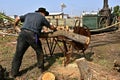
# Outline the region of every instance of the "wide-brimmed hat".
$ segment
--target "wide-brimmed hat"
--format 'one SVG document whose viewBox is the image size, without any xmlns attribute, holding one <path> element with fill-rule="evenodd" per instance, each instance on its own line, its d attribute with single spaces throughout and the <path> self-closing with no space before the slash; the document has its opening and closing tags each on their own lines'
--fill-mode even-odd
<svg viewBox="0 0 120 80">
<path fill-rule="evenodd" d="M 48 16 L 49 14 L 48 10 L 47 12 L 45 8 L 41 7 L 42 8 L 37 8 L 39 9 L 34 12 L 40 12 L 45 13 L 45 16 Z"/>
</svg>

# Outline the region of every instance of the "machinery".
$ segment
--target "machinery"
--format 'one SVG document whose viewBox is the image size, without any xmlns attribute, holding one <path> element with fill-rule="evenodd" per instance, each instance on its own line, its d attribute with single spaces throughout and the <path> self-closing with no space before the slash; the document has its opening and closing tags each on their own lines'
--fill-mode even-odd
<svg viewBox="0 0 120 80">
<path fill-rule="evenodd" d="M 115 15 L 112 14 L 112 10 L 110 9 L 108 4 L 108 0 L 104 0 L 103 4 L 104 4 L 102 9 L 96 14 L 87 14 L 82 16 L 82 21 L 83 23 L 81 24 L 88 26 L 91 32 L 92 33 L 103 32 L 113 30 L 115 30 L 119 27 L 116 25 L 120 23 L 117 23 L 117 19 Z"/>
</svg>

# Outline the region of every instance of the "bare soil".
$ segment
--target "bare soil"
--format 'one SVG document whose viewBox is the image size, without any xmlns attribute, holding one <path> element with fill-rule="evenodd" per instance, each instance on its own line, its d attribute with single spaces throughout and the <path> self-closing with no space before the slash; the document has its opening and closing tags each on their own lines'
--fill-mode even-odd
<svg viewBox="0 0 120 80">
<path fill-rule="evenodd" d="M 104 33 L 92 35 L 91 40 L 91 42 L 88 49 L 85 51 L 86 59 L 88 62 L 89 66 L 92 70 L 94 78 L 94 80 L 120 80 L 120 72 L 117 72 L 119 71 L 112 69 L 114 68 L 113 66 L 114 60 L 120 60 L 120 30 L 116 30 L 118 31 L 115 31 Z M 80 73 L 76 63 L 75 60 L 80 58 L 84 56 L 83 55 L 82 53 L 78 53 L 75 51 L 71 59 L 71 63 L 69 63 L 65 68 L 63 64 L 64 59 L 62 51 L 60 50 L 58 46 L 55 49 L 54 55 L 51 57 L 52 56 L 48 55 L 49 53 L 48 49 L 45 43 L 43 41 L 43 47 L 44 51 L 46 50 L 47 57 L 45 57 L 45 67 L 46 71 L 48 71 L 52 72 L 56 76 L 57 80 L 79 80 L 80 78 Z M 37 80 L 40 76 L 42 74 L 36 65 L 36 55 L 33 49 L 30 47 L 26 52 L 23 58 L 23 61 L 20 70 L 20 76 L 19 76 L 14 80 Z M 11 64 L 15 51 L 16 45 L 16 37 L 8 36 L 0 36 L 0 63 L 3 67 L 7 69 L 8 72 L 10 72 Z M 62 46 L 61 42 L 60 45 Z"/>
</svg>

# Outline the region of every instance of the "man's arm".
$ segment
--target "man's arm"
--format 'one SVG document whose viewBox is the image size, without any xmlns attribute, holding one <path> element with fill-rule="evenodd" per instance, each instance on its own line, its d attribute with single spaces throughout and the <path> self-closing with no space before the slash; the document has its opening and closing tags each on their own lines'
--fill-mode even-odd
<svg viewBox="0 0 120 80">
<path fill-rule="evenodd" d="M 19 20 L 20 22 L 20 17 L 16 17 L 15 20 L 14 24 L 14 28 L 17 32 L 21 32 L 20 28 L 18 26 Z"/>
<path fill-rule="evenodd" d="M 42 19 L 42 21 L 45 27 L 46 26 L 48 28 L 49 28 L 54 31 L 58 30 L 56 29 L 57 28 L 52 25 L 52 23 L 51 25 L 45 17 Z"/>
</svg>

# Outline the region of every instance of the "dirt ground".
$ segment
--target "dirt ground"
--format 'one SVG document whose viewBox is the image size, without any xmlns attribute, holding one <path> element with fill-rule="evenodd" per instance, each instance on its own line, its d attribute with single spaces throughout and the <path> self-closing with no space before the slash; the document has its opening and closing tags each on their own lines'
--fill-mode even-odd
<svg viewBox="0 0 120 80">
<path fill-rule="evenodd" d="M 120 60 L 120 30 L 116 30 L 118 31 L 107 32 L 107 33 L 96 34 L 91 36 L 91 42 L 88 48 L 85 53 L 86 57 L 86 59 L 92 71 L 94 79 L 92 80 L 120 80 L 120 72 L 117 72 L 119 71 L 113 69 L 113 66 L 114 60 Z M 65 68 L 63 64 L 64 59 L 62 51 L 57 47 L 56 46 L 54 54 L 52 57 L 48 55 L 45 58 L 45 67 L 46 71 L 50 71 L 51 72 L 56 76 L 57 80 L 79 80 L 80 78 L 80 73 L 77 65 L 75 60 L 83 57 L 83 55 L 82 53 L 78 53 L 75 51 L 71 58 L 72 60 Z M 38 79 L 42 73 L 40 71 L 36 66 L 36 55 L 33 49 L 30 47 L 25 54 L 23 58 L 23 61 L 20 70 L 20 76 L 19 76 L 14 80 L 38 80 Z M 9 72 L 10 72 L 11 64 L 13 56 L 14 56 L 16 44 L 16 37 L 9 36 L 0 36 L 0 64 Z M 47 44 L 43 44 L 44 52 L 46 49 L 46 53 L 50 53 L 49 52 L 46 45 Z M 61 42 L 60 45 L 62 46 Z"/>
</svg>

